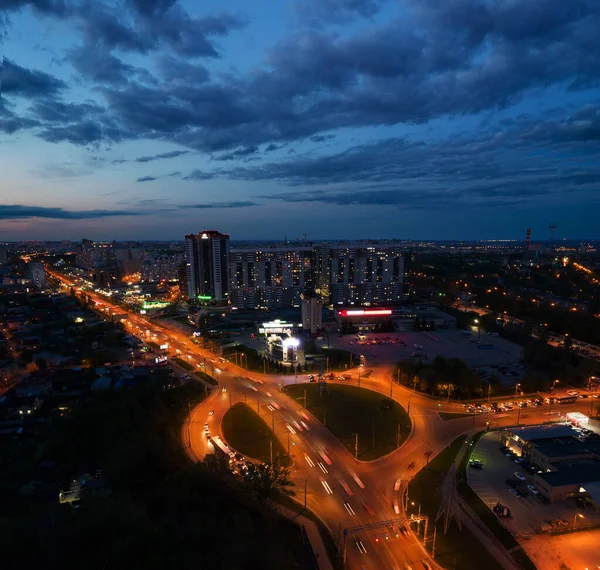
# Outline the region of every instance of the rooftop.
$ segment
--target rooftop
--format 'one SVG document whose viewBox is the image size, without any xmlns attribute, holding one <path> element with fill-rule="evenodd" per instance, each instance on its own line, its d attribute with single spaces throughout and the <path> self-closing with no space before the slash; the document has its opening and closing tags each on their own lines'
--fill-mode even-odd
<svg viewBox="0 0 600 570">
<path fill-rule="evenodd" d="M 588 483 L 600 482 L 600 461 L 579 461 L 575 463 L 561 466 L 560 470 L 553 472 L 548 472 L 537 475 L 551 486 L 560 486 L 576 484 L 582 485 Z"/>
<path fill-rule="evenodd" d="M 584 442 L 582 442 L 573 437 L 567 437 L 565 438 L 556 438 L 549 440 L 544 440 L 534 443 L 534 448 L 547 457 L 551 458 L 556 457 L 565 457 L 571 455 L 583 455 L 587 453 L 595 453 L 600 455 L 600 440 Z"/>
<path fill-rule="evenodd" d="M 512 434 L 527 442 L 532 442 L 547 439 L 563 438 L 576 436 L 578 434 L 571 425 L 560 424 L 558 425 L 554 424 L 552 425 L 545 425 L 510 429 Z"/>
</svg>

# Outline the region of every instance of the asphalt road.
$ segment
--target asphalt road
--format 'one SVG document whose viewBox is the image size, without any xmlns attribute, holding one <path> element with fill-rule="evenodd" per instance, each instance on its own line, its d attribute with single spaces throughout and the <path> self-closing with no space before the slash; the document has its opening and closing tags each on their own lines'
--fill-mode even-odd
<svg viewBox="0 0 600 570">
<path fill-rule="evenodd" d="M 445 401 L 439 408 L 438 402 L 392 383 L 389 368 L 369 366 L 373 371 L 369 378 L 361 378 L 361 386 L 391 397 L 409 410 L 414 429 L 407 441 L 396 451 L 373 462 L 358 462 L 322 424 L 311 417 L 308 421 L 301 415 L 302 407 L 280 390 L 284 384 L 298 381 L 296 376 L 265 375 L 246 371 L 231 363 L 219 363 L 217 356 L 197 346 L 182 331 L 152 322 L 137 314 L 112 305 L 106 298 L 89 291 L 84 292 L 110 314 L 127 314 L 125 325 L 130 333 L 158 344 L 168 343 L 171 355 L 177 354 L 199 370 L 208 367 L 214 369 L 221 386 L 208 399 L 191 410 L 190 420 L 184 427 L 182 438 L 191 456 L 200 459 L 214 450 L 204 431 L 204 424 L 208 423 L 211 436 L 221 435 L 221 420 L 226 411 L 236 402 L 244 401 L 257 410 L 266 422 L 274 427 L 275 434 L 285 448 L 290 450 L 293 459 L 292 476 L 296 484 L 297 500 L 303 503 L 305 487 L 307 507 L 322 519 L 336 539 L 343 534 L 343 529 L 399 518 L 394 511 L 394 485 L 397 480 L 407 481 L 426 464 L 428 451 L 433 457 L 461 434 L 474 429 L 484 429 L 489 421 L 492 428 L 519 424 L 534 424 L 549 420 L 549 406 L 531 407 L 500 414 L 479 414 L 443 422 L 437 412 L 464 412 L 463 405 Z M 398 538 L 386 528 L 361 532 L 347 536 L 347 569 L 397 569 L 416 568 L 419 561 L 430 559 L 413 533 L 400 534 Z M 595 400 L 583 400 L 559 411 L 588 411 Z M 57 274 L 52 274 L 70 286 L 75 283 Z M 310 429 L 298 430 L 299 421 L 305 421 Z M 343 384 L 358 385 L 356 378 Z M 412 469 L 407 468 L 412 461 L 417 465 Z"/>
</svg>

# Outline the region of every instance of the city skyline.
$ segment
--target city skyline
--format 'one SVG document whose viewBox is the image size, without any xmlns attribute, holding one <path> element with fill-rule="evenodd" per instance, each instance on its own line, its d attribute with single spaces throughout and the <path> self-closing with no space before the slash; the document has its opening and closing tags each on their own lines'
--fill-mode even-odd
<svg viewBox="0 0 600 570">
<path fill-rule="evenodd" d="M 556 239 L 597 239 L 595 215 L 599 197 L 600 105 L 597 64 L 600 59 L 600 7 L 590 0 L 513 2 L 410 0 L 291 0 L 279 3 L 208 0 L 201 9 L 192 0 L 8 0 L 0 24 L 4 42 L 0 96 L 0 168 L 4 176 L 0 197 L 0 240 L 51 239 L 183 240 L 183 235 L 209 227 L 231 234 L 234 240 L 297 238 L 307 233 L 309 239 L 524 240 L 526 228 L 531 228 L 533 242 L 548 240 L 548 224 L 557 224 Z"/>
</svg>

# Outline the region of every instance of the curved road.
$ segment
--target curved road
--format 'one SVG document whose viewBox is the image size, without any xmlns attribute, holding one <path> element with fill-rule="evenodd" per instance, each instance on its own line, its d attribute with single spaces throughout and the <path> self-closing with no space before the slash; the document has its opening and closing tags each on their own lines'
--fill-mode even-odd
<svg viewBox="0 0 600 570">
<path fill-rule="evenodd" d="M 210 397 L 192 410 L 183 433 L 184 442 L 191 456 L 198 460 L 214 450 L 204 431 L 204 424 L 208 423 L 211 436 L 221 435 L 221 422 L 223 415 L 234 403 L 242 401 L 253 407 L 274 430 L 284 449 L 289 447 L 293 460 L 292 477 L 296 485 L 297 500 L 303 503 L 305 490 L 307 507 L 321 518 L 336 539 L 340 537 L 343 529 L 400 517 L 394 511 L 394 498 L 401 494 L 393 489 L 397 480 L 407 481 L 426 464 L 428 451 L 433 457 L 460 435 L 474 429 L 485 429 L 488 420 L 493 428 L 521 424 L 534 424 L 549 420 L 551 410 L 546 406 L 523 408 L 519 417 L 518 410 L 506 413 L 473 415 L 442 422 L 438 412 L 438 402 L 391 382 L 390 370 L 385 367 L 374 368 L 370 378 L 361 378 L 361 386 L 381 393 L 392 398 L 409 410 L 414 429 L 408 439 L 397 451 L 370 463 L 357 461 L 324 426 L 314 419 L 296 402 L 280 390 L 284 385 L 297 382 L 298 376 L 265 375 L 246 371 L 231 363 L 220 363 L 215 355 L 195 345 L 190 338 L 177 329 L 152 322 L 135 313 L 113 305 L 105 298 L 89 291 L 83 291 L 109 314 L 127 314 L 125 325 L 132 334 L 160 344 L 168 343 L 170 353 L 178 355 L 199 369 L 212 368 L 221 385 Z M 347 567 L 353 569 L 415 569 L 421 560 L 430 560 L 413 533 L 396 535 L 397 529 L 381 529 L 361 532 L 347 537 Z M 581 401 L 569 406 L 568 410 L 589 411 L 595 400 Z M 444 401 L 440 409 L 445 412 L 464 412 L 463 405 Z M 76 286 L 75 281 L 49 270 L 50 274 L 68 286 Z M 310 429 L 297 429 L 302 420 Z M 410 462 L 416 463 L 415 469 L 407 469 Z M 356 385 L 358 381 L 350 380 L 342 383 Z"/>
</svg>

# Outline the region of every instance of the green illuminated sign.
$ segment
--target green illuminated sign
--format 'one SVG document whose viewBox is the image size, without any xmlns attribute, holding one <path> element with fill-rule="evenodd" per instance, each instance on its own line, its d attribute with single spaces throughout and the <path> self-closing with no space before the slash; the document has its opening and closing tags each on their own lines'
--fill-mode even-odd
<svg viewBox="0 0 600 570">
<path fill-rule="evenodd" d="M 210 296 L 203 295 L 199 295 L 198 294 L 197 299 L 207 301 L 211 300 L 213 298 Z"/>
<path fill-rule="evenodd" d="M 143 303 L 143 308 L 146 309 L 150 309 L 163 308 L 169 306 L 170 304 L 169 302 L 151 301 L 147 301 Z"/>
</svg>

